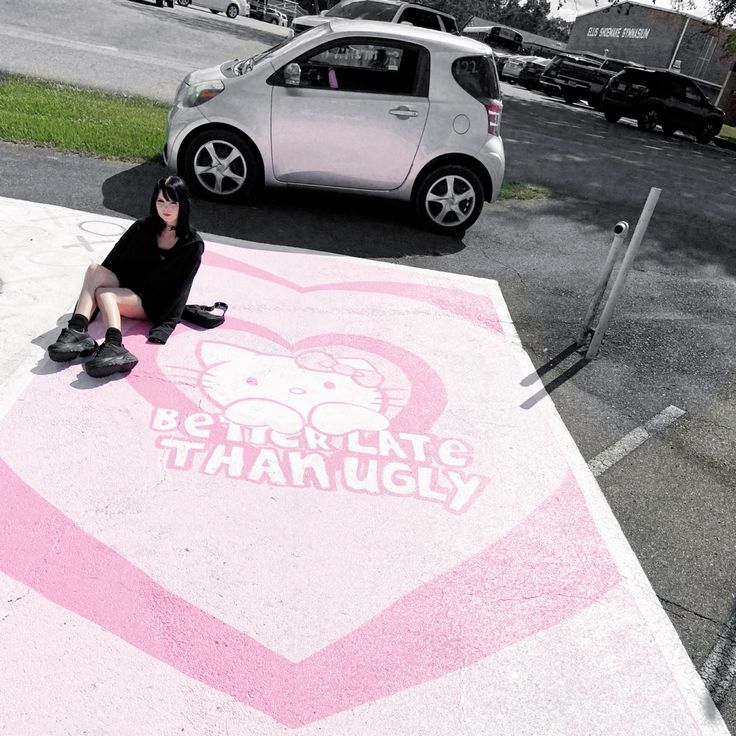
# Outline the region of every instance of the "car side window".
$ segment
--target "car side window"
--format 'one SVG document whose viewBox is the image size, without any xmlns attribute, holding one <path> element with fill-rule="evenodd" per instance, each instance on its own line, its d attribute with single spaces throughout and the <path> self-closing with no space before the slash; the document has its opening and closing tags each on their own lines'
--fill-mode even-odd
<svg viewBox="0 0 736 736">
<path fill-rule="evenodd" d="M 688 84 L 685 89 L 684 95 L 685 99 L 689 102 L 698 103 L 702 103 L 702 97 L 699 91 L 692 85 Z"/>
<path fill-rule="evenodd" d="M 444 30 L 455 35 L 459 34 L 458 28 L 455 19 L 450 17 L 442 16 L 441 19 L 444 26 Z"/>
<path fill-rule="evenodd" d="M 428 59 L 422 59 L 426 51 L 417 47 L 393 45 L 389 43 L 349 42 L 343 40 L 298 61 L 301 71 L 299 87 L 329 89 L 339 91 L 362 92 L 419 96 L 426 96 L 427 92 L 422 80 L 420 59 L 428 64 Z"/>
<path fill-rule="evenodd" d="M 430 11 L 411 7 L 404 9 L 398 21 L 399 23 L 403 22 L 410 23 L 415 26 L 438 30 L 443 30 L 439 17 Z"/>
</svg>

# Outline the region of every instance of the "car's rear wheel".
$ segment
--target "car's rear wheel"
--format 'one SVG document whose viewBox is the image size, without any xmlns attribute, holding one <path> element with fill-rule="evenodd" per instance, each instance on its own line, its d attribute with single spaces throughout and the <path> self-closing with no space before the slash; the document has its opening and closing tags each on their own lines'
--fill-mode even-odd
<svg viewBox="0 0 736 736">
<path fill-rule="evenodd" d="M 275 19 L 275 18 L 270 21 L 271 24 L 278 25 L 279 23 L 278 19 Z"/>
<path fill-rule="evenodd" d="M 211 129 L 203 132 L 196 136 L 187 149 L 184 162 L 187 180 L 192 190 L 207 198 L 223 201 L 239 200 L 248 197 L 260 183 L 261 175 L 259 160 L 251 145 L 242 137 L 230 131 L 221 129 Z"/>
<path fill-rule="evenodd" d="M 239 9 L 237 5 L 232 3 L 226 8 L 226 14 L 228 18 L 233 19 L 237 17 L 239 13 Z"/>
<path fill-rule="evenodd" d="M 642 111 L 638 117 L 637 122 L 639 129 L 648 132 L 653 132 L 656 127 L 659 123 L 659 113 L 654 107 L 647 107 Z"/>
<path fill-rule="evenodd" d="M 605 119 L 609 122 L 614 123 L 618 122 L 622 116 L 612 110 L 604 108 L 603 111 Z"/>
<path fill-rule="evenodd" d="M 473 171 L 461 165 L 448 165 L 429 171 L 416 189 L 413 202 L 418 219 L 423 227 L 434 232 L 449 235 L 455 235 L 463 232 L 473 225 L 480 215 L 484 201 L 484 193 L 481 181 Z"/>
<path fill-rule="evenodd" d="M 702 127 L 696 134 L 696 139 L 699 143 L 704 144 L 708 144 L 715 136 L 715 127 L 712 122 L 706 122 Z"/>
<path fill-rule="evenodd" d="M 177 3 L 181 6 L 186 7 L 190 5 L 191 4 L 191 0 L 177 0 Z"/>
</svg>

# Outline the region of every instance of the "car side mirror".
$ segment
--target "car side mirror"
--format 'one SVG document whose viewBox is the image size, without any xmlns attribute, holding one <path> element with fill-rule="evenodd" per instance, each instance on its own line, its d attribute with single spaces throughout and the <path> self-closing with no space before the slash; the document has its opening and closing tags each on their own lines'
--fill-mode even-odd
<svg viewBox="0 0 736 736">
<path fill-rule="evenodd" d="M 320 12 L 320 16 L 325 16 L 328 11 L 326 9 Z"/>
<path fill-rule="evenodd" d="M 301 68 L 299 64 L 292 62 L 287 65 L 284 70 L 284 80 L 286 86 L 293 86 L 297 87 L 300 86 Z"/>
</svg>

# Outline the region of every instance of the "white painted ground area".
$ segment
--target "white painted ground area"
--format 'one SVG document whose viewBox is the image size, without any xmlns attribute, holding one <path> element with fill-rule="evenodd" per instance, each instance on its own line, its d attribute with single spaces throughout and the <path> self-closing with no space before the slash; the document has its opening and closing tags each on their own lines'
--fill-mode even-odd
<svg viewBox="0 0 736 736">
<path fill-rule="evenodd" d="M 79 364 L 53 365 L 43 352 L 72 306 L 87 263 L 103 258 L 129 221 L 0 198 L 0 327 L 4 349 L 0 358 L 0 660 L 3 664 L 0 728 L 2 734 L 286 734 L 530 734 L 724 734 L 728 732 L 549 397 L 523 409 L 537 388 L 521 385 L 534 368 L 522 348 L 496 282 L 310 252 L 211 240 L 189 301 L 230 304 L 225 326 L 206 332 L 181 324 L 165 346 L 147 344 L 142 324 L 124 324 L 125 345 L 141 359 L 133 373 L 95 382 Z"/>
</svg>

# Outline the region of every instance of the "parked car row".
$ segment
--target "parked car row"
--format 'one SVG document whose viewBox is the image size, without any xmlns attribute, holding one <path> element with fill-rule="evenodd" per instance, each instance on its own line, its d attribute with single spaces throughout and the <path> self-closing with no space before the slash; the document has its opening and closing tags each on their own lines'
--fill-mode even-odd
<svg viewBox="0 0 736 736">
<path fill-rule="evenodd" d="M 175 0 L 179 5 L 185 7 L 192 5 L 208 8 L 214 14 L 224 13 L 229 18 L 233 19 L 239 16 L 249 17 L 282 26 L 289 26 L 289 21 L 287 15 L 279 9 L 271 6 L 266 6 L 259 0 L 255 0 L 251 3 L 247 0 Z M 166 0 L 170 8 L 174 5 L 174 0 Z M 156 0 L 159 6 L 163 5 L 164 0 Z"/>
<path fill-rule="evenodd" d="M 214 14 L 224 12 L 227 17 L 232 19 L 241 16 L 250 16 L 250 7 L 249 0 L 176 0 L 180 6 L 187 7 L 192 4 L 208 8 Z M 173 0 L 170 0 L 170 7 L 173 6 Z"/>
<path fill-rule="evenodd" d="M 500 86 L 490 47 L 473 40 L 439 31 L 386 22 L 330 19 L 325 23 L 253 57 L 194 72 L 181 83 L 169 116 L 164 158 L 168 167 L 183 176 L 196 193 L 225 202 L 247 198 L 262 185 L 315 188 L 367 194 L 410 202 L 421 225 L 436 232 L 451 235 L 462 233 L 476 221 L 485 202 L 494 202 L 500 193 L 506 163 L 500 129 L 502 109 Z"/>
<path fill-rule="evenodd" d="M 523 81 L 529 84 L 534 77 L 538 68 L 542 72 L 552 60 L 541 57 L 525 55 L 516 55 L 508 57 L 499 69 L 499 74 L 502 80 L 507 81 L 512 84 L 517 82 L 524 86 Z"/>
<path fill-rule="evenodd" d="M 647 68 L 629 61 L 560 54 L 546 63 L 528 59 L 522 64 L 521 57 L 506 62 L 502 78 L 522 82 L 531 89 L 538 89 L 551 96 L 561 96 L 569 105 L 584 100 L 596 110 L 603 112 L 608 121 L 615 122 L 622 118 L 634 119 L 641 130 L 652 132 L 659 126 L 667 136 L 678 131 L 692 135 L 701 143 L 708 143 L 720 132 L 726 114 L 710 102 L 695 80 L 675 72 Z"/>
<path fill-rule="evenodd" d="M 370 20 L 404 24 L 458 34 L 458 30 L 455 18 L 451 15 L 428 6 L 397 0 L 343 0 L 319 15 L 306 15 L 295 19 L 292 25 L 295 35 L 337 18 L 356 20 Z"/>
</svg>

